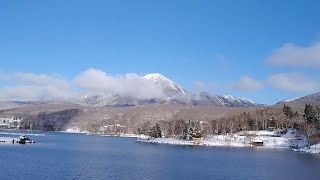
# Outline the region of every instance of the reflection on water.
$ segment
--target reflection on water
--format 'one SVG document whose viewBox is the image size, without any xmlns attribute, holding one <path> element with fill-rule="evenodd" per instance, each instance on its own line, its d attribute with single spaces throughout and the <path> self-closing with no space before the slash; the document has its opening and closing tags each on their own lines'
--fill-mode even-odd
<svg viewBox="0 0 320 180">
<path fill-rule="evenodd" d="M 307 154 L 295 153 L 288 150 L 241 148 L 201 147 L 177 146 L 137 143 L 134 138 L 101 137 L 94 135 L 71 134 L 57 133 L 45 133 L 45 136 L 34 136 L 31 138 L 38 143 L 25 145 L 13 144 L 0 144 L 0 162 L 1 166 L 0 175 L 1 179 L 318 179 L 320 176 L 320 156 Z"/>
</svg>

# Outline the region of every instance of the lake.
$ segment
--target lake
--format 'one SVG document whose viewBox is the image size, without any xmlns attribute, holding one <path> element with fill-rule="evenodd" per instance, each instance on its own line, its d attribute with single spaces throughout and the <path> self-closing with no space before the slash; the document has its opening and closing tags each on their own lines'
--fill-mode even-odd
<svg viewBox="0 0 320 180">
<path fill-rule="evenodd" d="M 140 179 L 224 179 L 320 179 L 320 155 L 315 155 L 298 153 L 288 150 L 253 148 L 198 147 L 190 146 L 180 146 L 140 143 L 134 138 L 104 137 L 94 135 L 55 133 L 44 132 L 45 136 L 29 136 L 38 143 L 25 145 L 0 143 L 0 179 Z"/>
</svg>

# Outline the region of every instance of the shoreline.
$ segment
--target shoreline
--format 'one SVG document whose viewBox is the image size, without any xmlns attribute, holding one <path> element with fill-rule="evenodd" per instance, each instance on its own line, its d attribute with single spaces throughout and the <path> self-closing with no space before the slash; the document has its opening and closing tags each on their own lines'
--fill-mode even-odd
<svg viewBox="0 0 320 180">
<path fill-rule="evenodd" d="M 310 149 L 308 148 L 306 139 L 299 137 L 294 129 L 289 129 L 286 134 L 279 136 L 275 136 L 274 132 L 260 131 L 241 132 L 231 135 L 213 135 L 199 139 L 195 140 L 196 141 L 174 138 L 152 138 L 148 136 L 142 135 L 137 139 L 137 142 L 158 144 L 177 145 L 193 146 L 222 147 L 245 147 L 258 148 L 281 149 L 290 149 L 295 152 L 299 152 L 316 154 L 320 154 L 320 143 L 310 146 Z M 258 146 L 255 142 L 260 142 Z"/>
<path fill-rule="evenodd" d="M 174 138 L 152 138 L 148 136 L 144 135 L 132 134 L 106 134 L 92 133 L 77 131 L 53 131 L 56 132 L 71 134 L 79 134 L 96 135 L 104 137 L 109 137 L 132 138 L 137 138 L 136 142 L 158 144 L 174 145 L 187 146 L 194 146 L 217 147 L 243 147 L 256 148 L 279 149 L 290 149 L 295 152 L 299 152 L 315 154 L 320 154 L 320 143 L 310 146 L 310 150 L 307 146 L 307 142 L 303 139 L 296 140 L 294 130 L 289 130 L 286 134 L 276 137 L 264 134 L 266 132 L 257 131 L 257 136 L 252 137 L 243 135 L 243 132 L 237 133 L 231 136 L 229 135 L 214 135 L 206 137 L 196 141 Z M 30 136 L 45 136 L 45 134 L 30 134 L 18 133 L 0 132 L 0 135 L 22 135 L 22 134 Z M 251 143 L 255 141 L 260 141 L 264 144 L 258 146 Z M 2 140 L 7 141 L 11 137 L 0 137 L 0 141 Z M 297 145 L 297 147 L 293 147 L 292 145 Z"/>
<path fill-rule="evenodd" d="M 302 147 L 298 149 L 288 147 L 274 146 L 257 146 L 249 144 L 225 144 L 213 143 L 206 141 L 204 141 L 200 144 L 196 144 L 192 141 L 178 139 L 172 138 L 157 138 L 153 139 L 145 140 L 138 139 L 137 142 L 141 143 L 160 144 L 166 145 L 181 146 L 192 146 L 211 147 L 221 147 L 240 148 L 252 148 L 271 149 L 285 149 L 290 150 L 294 152 L 298 152 L 310 154 L 320 154 L 320 143 L 313 145 L 312 145 L 309 150 L 308 147 Z"/>
</svg>

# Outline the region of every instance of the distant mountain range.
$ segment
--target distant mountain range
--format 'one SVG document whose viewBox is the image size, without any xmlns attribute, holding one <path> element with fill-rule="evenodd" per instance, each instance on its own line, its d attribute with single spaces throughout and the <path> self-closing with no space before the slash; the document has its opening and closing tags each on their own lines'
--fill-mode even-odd
<svg viewBox="0 0 320 180">
<path fill-rule="evenodd" d="M 60 101 L 62 100 L 40 101 L 0 101 L 0 109 L 10 109 L 14 108 L 38 105 L 53 105 L 62 104 L 79 106 L 79 105 L 87 107 L 123 107 L 143 105 L 156 105 L 160 104 L 167 105 L 175 105 L 198 106 L 232 107 L 248 107 L 267 106 L 265 105 L 256 103 L 249 99 L 245 98 L 237 97 L 230 95 L 214 95 L 208 92 L 194 93 L 190 93 L 180 85 L 166 77 L 158 73 L 154 73 L 152 74 L 148 74 L 143 77 L 151 82 L 164 93 L 165 97 L 163 98 L 140 99 L 132 97 L 125 97 L 118 94 L 99 95 L 93 95 L 83 94 L 77 99 Z M 288 99 L 277 103 L 276 106 L 280 106 L 286 104 L 291 106 L 302 107 L 307 103 L 310 103 L 316 105 L 320 105 L 320 92 L 308 96 L 297 98 Z"/>
<path fill-rule="evenodd" d="M 143 77 L 144 78 L 151 81 L 156 87 L 161 88 L 162 92 L 165 94 L 165 98 L 159 98 L 143 99 L 143 100 L 132 97 L 124 97 L 117 94 L 110 94 L 101 96 L 92 96 L 84 94 L 80 99 L 72 102 L 78 104 L 85 106 L 101 107 L 108 106 L 120 106 L 118 107 L 129 106 L 143 105 L 154 104 L 176 104 L 194 106 L 215 106 L 238 107 L 248 107 L 261 106 L 246 98 L 242 98 L 229 95 L 214 95 L 206 92 L 198 93 L 190 93 L 184 88 L 180 85 L 166 77 L 158 73 L 154 73 L 152 74 L 148 74 Z"/>
<path fill-rule="evenodd" d="M 251 107 L 260 106 L 260 104 L 257 104 L 251 100 L 246 98 L 242 98 L 229 95 L 214 95 L 210 93 L 206 92 L 196 93 L 189 93 L 187 90 L 177 83 L 162 75 L 158 73 L 146 74 L 148 75 L 143 76 L 144 79 L 149 81 L 153 83 L 164 94 L 164 98 L 159 98 L 139 99 L 134 97 L 122 96 L 119 94 L 91 95 L 87 93 L 82 94 L 78 99 L 64 100 L 66 104 L 67 103 L 89 107 L 122 107 L 142 105 L 164 104 L 173 105 L 201 106 L 233 107 Z M 27 101 L 23 102 L 17 101 L 0 101 L 0 109 L 4 109 L 22 107 L 33 105 L 49 104 L 62 103 L 62 101 L 57 101 L 54 100 L 50 101 Z"/>
</svg>

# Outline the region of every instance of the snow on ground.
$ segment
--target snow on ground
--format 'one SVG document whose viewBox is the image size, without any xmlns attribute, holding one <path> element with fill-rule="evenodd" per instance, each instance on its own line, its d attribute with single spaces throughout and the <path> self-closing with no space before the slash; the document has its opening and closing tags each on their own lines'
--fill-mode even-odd
<svg viewBox="0 0 320 180">
<path fill-rule="evenodd" d="M 144 139 L 140 138 L 142 139 L 138 139 L 138 142 L 143 142 L 154 143 L 163 144 L 180 145 L 193 145 L 193 142 L 192 141 L 182 140 L 174 138 L 162 138 L 148 139 Z"/>
<path fill-rule="evenodd" d="M 78 128 L 74 127 L 70 128 L 69 128 L 65 131 L 62 132 L 69 133 L 82 133 L 87 134 L 90 132 L 86 131 L 82 131 Z"/>
<path fill-rule="evenodd" d="M 283 101 L 286 102 L 291 102 L 296 100 L 300 98 L 299 97 L 297 98 L 293 98 L 285 100 Z"/>
<path fill-rule="evenodd" d="M 306 147 L 298 149 L 294 149 L 294 151 L 298 152 L 302 152 L 314 154 L 320 154 L 320 143 L 316 143 L 318 144 L 311 145 L 310 148 Z"/>
<path fill-rule="evenodd" d="M 251 135 L 266 136 L 280 136 L 279 132 L 275 131 L 272 131 L 263 130 L 259 131 L 242 131 L 236 134 L 243 135 Z"/>
<path fill-rule="evenodd" d="M 109 137 L 118 137 L 133 138 L 139 138 L 142 136 L 135 134 L 103 134 L 100 136 Z"/>
<path fill-rule="evenodd" d="M 136 134 L 120 134 L 120 137 L 124 137 L 133 138 L 137 138 L 140 136 Z"/>
<path fill-rule="evenodd" d="M 279 137 L 274 136 L 280 134 L 267 131 L 259 131 L 241 132 L 237 134 L 232 135 L 215 135 L 208 137 L 202 139 L 199 145 L 208 146 L 221 146 L 242 147 L 247 147 L 252 146 L 251 143 L 254 142 L 263 142 L 263 147 L 274 148 L 286 148 L 297 147 L 295 148 L 303 147 L 307 144 L 305 140 L 301 138 L 297 138 L 297 134 L 295 130 L 289 129 L 286 134 Z M 163 144 L 186 145 L 194 145 L 193 141 L 171 138 L 155 138 L 157 139 L 149 138 L 138 138 L 138 142 L 156 143 Z M 320 144 L 319 147 L 320 150 Z M 245 135 L 242 134 L 247 134 Z"/>
</svg>

